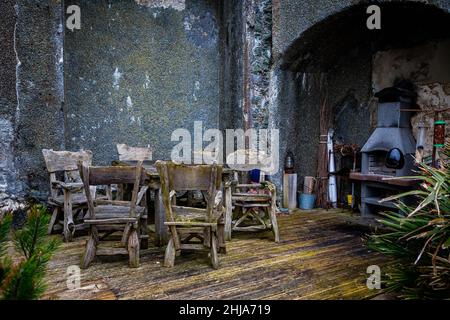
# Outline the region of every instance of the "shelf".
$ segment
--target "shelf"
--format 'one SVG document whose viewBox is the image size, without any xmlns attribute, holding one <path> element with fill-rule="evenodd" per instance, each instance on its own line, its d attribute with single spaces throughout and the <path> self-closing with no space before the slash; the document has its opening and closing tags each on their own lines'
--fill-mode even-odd
<svg viewBox="0 0 450 320">
<path fill-rule="evenodd" d="M 369 197 L 367 198 L 363 198 L 362 201 L 368 204 L 384 207 L 394 209 L 398 209 L 394 202 L 390 201 L 381 203 L 379 201 L 383 198 L 373 197 Z"/>
<path fill-rule="evenodd" d="M 363 174 L 360 172 L 351 172 L 350 175 L 350 179 L 355 180 L 364 181 L 368 181 L 382 183 L 386 184 L 399 186 L 410 187 L 418 185 L 420 182 L 420 180 L 416 180 L 393 177 L 385 175 L 373 174 Z"/>
</svg>

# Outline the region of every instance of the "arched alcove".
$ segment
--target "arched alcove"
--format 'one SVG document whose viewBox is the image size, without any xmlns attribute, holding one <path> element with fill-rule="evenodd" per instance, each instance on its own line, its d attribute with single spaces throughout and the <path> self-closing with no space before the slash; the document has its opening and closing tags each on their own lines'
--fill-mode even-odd
<svg viewBox="0 0 450 320">
<path fill-rule="evenodd" d="M 413 47 L 427 41 L 448 38 L 450 34 L 450 14 L 436 6 L 414 1 L 404 1 L 400 2 L 387 2 L 378 4 L 381 10 L 381 30 L 369 30 L 366 26 L 366 22 L 369 15 L 365 12 L 369 4 L 360 4 L 349 7 L 320 21 L 305 31 L 288 46 L 281 59 L 282 68 L 294 71 L 325 71 L 332 67 L 340 58 L 355 50 L 369 50 L 373 53 L 377 51 L 395 48 Z"/>
<path fill-rule="evenodd" d="M 376 3 L 381 7 L 381 30 L 370 30 L 366 27 L 368 3 L 354 5 L 325 18 L 309 28 L 287 46 L 280 59 L 279 82 L 279 113 L 276 117 L 282 129 L 280 157 L 283 158 L 287 151 L 293 151 L 300 182 L 305 175 L 316 175 L 318 162 L 320 98 L 326 88 L 328 108 L 332 108 L 332 123 L 336 133 L 336 139 L 343 143 L 353 143 L 362 147 L 374 128 L 376 120 L 376 100 L 372 97 L 375 92 L 401 78 L 411 81 L 417 86 L 417 90 L 425 90 L 423 86 L 434 85 L 442 86 L 438 91 L 450 99 L 450 14 L 434 5 L 413 1 L 380 2 Z M 434 97 L 422 97 L 423 102 Z"/>
</svg>

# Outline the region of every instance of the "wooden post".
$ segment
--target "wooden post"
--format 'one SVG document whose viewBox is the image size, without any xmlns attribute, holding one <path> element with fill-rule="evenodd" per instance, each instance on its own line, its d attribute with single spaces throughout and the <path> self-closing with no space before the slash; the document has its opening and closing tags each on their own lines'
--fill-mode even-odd
<svg viewBox="0 0 450 320">
<path fill-rule="evenodd" d="M 64 189 L 64 227 L 63 232 L 65 241 L 72 241 L 73 235 L 74 230 L 75 232 L 75 228 L 73 220 L 72 205 L 72 201 L 71 192 L 68 190 Z"/>
<path fill-rule="evenodd" d="M 134 229 L 133 229 L 128 239 L 128 245 L 129 261 L 130 267 L 134 267 L 135 268 L 139 267 L 139 249 L 140 245 L 139 242 L 139 238 L 136 230 Z"/>
<path fill-rule="evenodd" d="M 225 185 L 225 211 L 226 209 L 225 216 L 225 239 L 229 241 L 231 240 L 232 226 L 232 196 L 231 185 L 227 185 L 226 187 Z"/>
<path fill-rule="evenodd" d="M 167 243 L 168 237 L 168 233 L 167 228 L 164 223 L 166 219 L 165 216 L 165 211 L 162 199 L 161 189 L 154 189 L 154 197 L 155 205 L 154 203 L 155 219 L 155 231 L 156 235 L 155 240 L 155 246 L 162 246 Z"/>
</svg>

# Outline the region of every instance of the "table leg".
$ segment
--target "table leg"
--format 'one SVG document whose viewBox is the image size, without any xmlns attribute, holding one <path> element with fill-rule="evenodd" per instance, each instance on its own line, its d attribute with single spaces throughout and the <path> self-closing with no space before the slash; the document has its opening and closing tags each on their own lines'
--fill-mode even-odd
<svg viewBox="0 0 450 320">
<path fill-rule="evenodd" d="M 166 244 L 168 240 L 168 232 L 167 228 L 164 224 L 165 220 L 165 211 L 162 199 L 161 189 L 155 189 L 154 199 L 155 203 L 154 207 L 155 209 L 155 246 L 162 246 Z"/>
<path fill-rule="evenodd" d="M 232 205 L 231 192 L 231 188 L 232 187 L 229 186 L 225 187 L 225 225 L 224 227 L 225 239 L 229 241 L 231 240 L 232 226 Z"/>
<path fill-rule="evenodd" d="M 140 221 L 140 230 L 139 234 L 140 238 L 140 248 L 143 249 L 147 249 L 148 247 L 149 241 L 148 228 L 148 224 L 149 208 L 147 199 L 149 196 L 149 190 L 147 190 L 147 191 L 143 197 L 143 198 L 140 205 L 145 206 L 146 210 L 146 214 L 147 218 L 141 218 Z"/>
</svg>

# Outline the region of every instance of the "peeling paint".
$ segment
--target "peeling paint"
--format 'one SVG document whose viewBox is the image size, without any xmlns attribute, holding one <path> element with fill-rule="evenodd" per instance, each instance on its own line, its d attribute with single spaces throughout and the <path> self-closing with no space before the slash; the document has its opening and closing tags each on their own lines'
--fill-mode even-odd
<svg viewBox="0 0 450 320">
<path fill-rule="evenodd" d="M 152 8 L 161 8 L 166 9 L 171 8 L 178 11 L 181 11 L 185 10 L 185 0 L 135 0 L 135 2 L 139 5 Z"/>
<path fill-rule="evenodd" d="M 183 22 L 183 27 L 186 33 L 188 38 L 192 43 L 198 47 L 213 47 L 217 43 L 218 37 L 218 31 L 217 24 L 215 20 L 214 16 L 210 11 L 206 11 L 200 15 L 198 15 L 191 13 L 185 16 Z"/>
<path fill-rule="evenodd" d="M 128 110 L 129 110 L 133 108 L 133 104 L 130 96 L 127 96 L 126 102 Z"/>
<path fill-rule="evenodd" d="M 14 131 L 11 122 L 5 119 L 0 119 L 0 192 L 4 192 L 7 191 L 9 183 L 14 175 L 14 168 L 12 148 L 13 136 Z"/>
<path fill-rule="evenodd" d="M 17 49 L 17 29 L 19 17 L 19 6 L 16 2 L 16 4 L 14 7 L 16 14 L 16 20 L 14 28 L 13 38 L 14 42 L 14 46 L 13 46 L 15 54 L 16 60 L 16 97 L 17 101 L 16 110 L 16 126 L 18 125 L 20 118 L 20 102 L 19 91 L 20 85 L 19 70 L 21 65 L 21 61 L 20 61 Z"/>
<path fill-rule="evenodd" d="M 145 77 L 145 83 L 143 85 L 144 89 L 148 89 L 150 85 L 150 78 L 148 74 L 146 72 Z"/>
<path fill-rule="evenodd" d="M 120 88 L 119 83 L 122 76 L 122 72 L 121 74 L 116 66 L 116 68 L 115 71 L 113 75 L 114 80 L 113 82 L 113 86 L 115 90 L 119 90 Z"/>
</svg>

